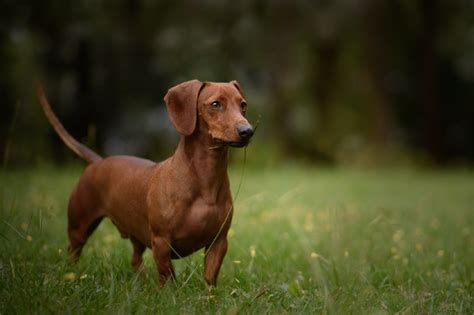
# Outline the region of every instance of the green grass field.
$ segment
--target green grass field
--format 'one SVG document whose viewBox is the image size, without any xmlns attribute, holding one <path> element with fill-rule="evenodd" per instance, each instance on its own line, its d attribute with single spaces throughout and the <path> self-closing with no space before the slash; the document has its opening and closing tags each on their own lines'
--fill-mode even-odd
<svg viewBox="0 0 474 315">
<path fill-rule="evenodd" d="M 216 288 L 208 289 L 202 278 L 203 251 L 175 263 L 177 282 L 171 282 L 162 290 L 157 289 L 155 268 L 149 250 L 145 256 L 147 270 L 144 277 L 136 277 L 130 266 L 131 246 L 128 240 L 122 240 L 113 225 L 106 219 L 85 246 L 80 262 L 74 266 L 67 264 L 66 206 L 69 193 L 80 173 L 80 168 L 44 168 L 32 171 L 4 171 L 0 173 L 0 314 L 52 313 L 216 313 L 225 314 L 248 313 L 356 313 L 400 313 L 417 314 L 474 313 L 474 175 L 473 171 L 357 170 L 331 170 L 293 166 L 268 169 L 246 168 L 230 234 L 230 245 Z M 239 182 L 241 167 L 233 167 L 230 173 L 234 192 Z"/>
</svg>

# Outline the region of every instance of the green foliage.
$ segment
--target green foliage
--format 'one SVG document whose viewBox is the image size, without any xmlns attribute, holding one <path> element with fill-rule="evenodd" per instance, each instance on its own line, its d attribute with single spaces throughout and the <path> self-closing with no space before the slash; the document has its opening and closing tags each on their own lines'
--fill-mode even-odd
<svg viewBox="0 0 474 315">
<path fill-rule="evenodd" d="M 353 171 L 349 170 L 309 169 L 296 166 L 281 165 L 267 170 L 246 169 L 230 234 L 230 245 L 216 289 L 208 289 L 202 278 L 202 251 L 176 263 L 177 283 L 170 282 L 163 291 L 157 289 L 155 268 L 149 250 L 145 256 L 146 271 L 144 277 L 137 277 L 130 267 L 131 245 L 121 238 L 109 220 L 104 221 L 89 241 L 78 264 L 71 267 L 66 261 L 66 211 L 67 197 L 80 172 L 78 168 L 44 168 L 40 170 L 4 172 L 0 174 L 0 313 L 170 313 L 357 313 L 474 313 L 474 177 L 472 172 L 453 171 L 435 172 L 408 170 Z M 242 169 L 238 167 L 230 171 L 235 193 Z"/>
</svg>

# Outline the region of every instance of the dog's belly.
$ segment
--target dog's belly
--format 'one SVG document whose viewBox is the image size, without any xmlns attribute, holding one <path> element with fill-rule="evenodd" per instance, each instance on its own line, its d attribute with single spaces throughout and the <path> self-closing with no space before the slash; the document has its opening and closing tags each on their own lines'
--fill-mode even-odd
<svg viewBox="0 0 474 315">
<path fill-rule="evenodd" d="M 137 214 L 143 211 L 133 211 L 133 210 L 126 213 L 124 212 L 120 212 L 125 215 L 116 216 L 117 211 L 107 211 L 107 215 L 118 229 L 120 233 L 122 238 L 133 238 L 151 249 L 150 232 L 148 226 L 148 220 L 144 217 Z"/>
<path fill-rule="evenodd" d="M 100 197 L 100 206 L 105 216 L 109 217 L 117 227 L 123 237 L 128 238 L 132 237 L 139 241 L 150 248 L 150 234 L 147 215 L 146 195 L 149 179 L 152 174 L 153 168 L 156 164 L 150 161 L 133 157 L 123 156 L 115 156 L 103 160 L 92 170 L 94 186 Z"/>
<path fill-rule="evenodd" d="M 133 193 L 123 193 L 120 198 L 110 201 L 105 210 L 106 214 L 118 229 L 123 238 L 130 238 L 132 237 L 148 247 L 151 247 L 150 234 L 145 202 L 139 202 L 144 197 L 134 195 Z M 130 202 L 131 199 L 134 202 Z"/>
</svg>

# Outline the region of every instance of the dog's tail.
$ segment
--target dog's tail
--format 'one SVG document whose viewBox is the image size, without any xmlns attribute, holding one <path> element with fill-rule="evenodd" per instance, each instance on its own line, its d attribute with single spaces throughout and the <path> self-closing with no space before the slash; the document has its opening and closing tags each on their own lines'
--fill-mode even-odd
<svg viewBox="0 0 474 315">
<path fill-rule="evenodd" d="M 39 103 L 40 103 L 47 118 L 59 136 L 67 146 L 79 156 L 90 163 L 97 161 L 102 159 L 102 157 L 84 145 L 80 143 L 69 134 L 63 126 L 51 108 L 46 97 L 40 82 L 36 82 L 36 92 Z"/>
</svg>

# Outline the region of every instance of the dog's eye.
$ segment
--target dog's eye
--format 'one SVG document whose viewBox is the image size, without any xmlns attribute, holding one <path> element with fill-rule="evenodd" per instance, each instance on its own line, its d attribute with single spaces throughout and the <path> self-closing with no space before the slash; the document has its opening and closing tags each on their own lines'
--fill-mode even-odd
<svg viewBox="0 0 474 315">
<path fill-rule="evenodd" d="M 211 108 L 215 109 L 219 109 L 221 106 L 220 102 L 218 101 L 214 101 L 210 104 Z"/>
<path fill-rule="evenodd" d="M 241 104 L 241 108 L 243 112 L 246 112 L 247 108 L 247 103 L 244 101 L 242 101 Z"/>
</svg>

